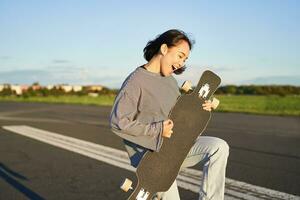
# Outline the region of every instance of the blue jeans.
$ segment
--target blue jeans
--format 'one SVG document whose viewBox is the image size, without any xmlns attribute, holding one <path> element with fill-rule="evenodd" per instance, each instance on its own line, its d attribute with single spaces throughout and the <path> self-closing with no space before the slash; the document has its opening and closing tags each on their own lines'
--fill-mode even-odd
<svg viewBox="0 0 300 200">
<path fill-rule="evenodd" d="M 224 200 L 225 180 L 225 176 L 228 154 L 229 156 L 229 147 L 227 143 L 223 140 L 219 138 L 207 136 L 199 136 L 190 150 L 180 169 L 193 166 L 199 163 L 199 162 L 203 163 L 203 170 L 202 168 L 203 175 L 200 186 L 201 185 L 199 193 L 199 200 Z M 157 196 L 163 200 L 180 200 L 176 179 L 169 190 L 163 193 L 158 193 Z M 139 146 L 135 149 L 124 144 L 127 150 L 133 166 L 137 166 L 138 162 L 145 152 Z"/>
</svg>

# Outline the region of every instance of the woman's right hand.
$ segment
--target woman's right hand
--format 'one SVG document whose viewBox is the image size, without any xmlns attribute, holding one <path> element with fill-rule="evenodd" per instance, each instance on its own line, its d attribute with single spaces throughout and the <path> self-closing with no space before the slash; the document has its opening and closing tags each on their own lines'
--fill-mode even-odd
<svg viewBox="0 0 300 200">
<path fill-rule="evenodd" d="M 168 119 L 164 121 L 163 124 L 163 132 L 162 136 L 165 137 L 170 138 L 173 132 L 172 129 L 174 125 L 172 120 Z"/>
</svg>

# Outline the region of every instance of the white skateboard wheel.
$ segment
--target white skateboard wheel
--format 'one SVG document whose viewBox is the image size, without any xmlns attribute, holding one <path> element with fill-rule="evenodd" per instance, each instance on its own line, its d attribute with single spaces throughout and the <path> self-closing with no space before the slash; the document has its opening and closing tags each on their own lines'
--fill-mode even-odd
<svg viewBox="0 0 300 200">
<path fill-rule="evenodd" d="M 192 90 L 192 86 L 191 82 L 187 81 L 186 81 L 182 84 L 181 88 L 185 93 L 190 92 L 188 91 Z"/>
<path fill-rule="evenodd" d="M 216 98 L 213 98 L 212 103 L 212 108 L 215 109 L 218 107 L 220 101 Z"/>
<path fill-rule="evenodd" d="M 123 182 L 120 187 L 123 191 L 128 192 L 128 190 L 133 189 L 132 186 L 132 181 L 129 179 L 125 178 Z"/>
</svg>

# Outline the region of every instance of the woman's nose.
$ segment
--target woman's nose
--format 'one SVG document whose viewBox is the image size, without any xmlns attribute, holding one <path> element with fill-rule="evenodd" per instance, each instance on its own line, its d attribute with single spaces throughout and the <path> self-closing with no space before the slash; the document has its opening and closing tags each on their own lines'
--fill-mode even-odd
<svg viewBox="0 0 300 200">
<path fill-rule="evenodd" d="M 184 61 L 180 61 L 180 67 L 183 67 L 185 62 Z"/>
</svg>

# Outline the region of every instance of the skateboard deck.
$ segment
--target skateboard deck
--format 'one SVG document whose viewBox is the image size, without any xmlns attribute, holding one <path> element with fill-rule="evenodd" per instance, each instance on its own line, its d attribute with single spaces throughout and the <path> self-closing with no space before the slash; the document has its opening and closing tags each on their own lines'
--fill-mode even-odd
<svg viewBox="0 0 300 200">
<path fill-rule="evenodd" d="M 146 152 L 139 164 L 136 171 L 138 182 L 134 190 L 128 199 L 129 200 L 151 200 L 152 196 L 159 192 L 163 192 L 168 190 L 176 178 L 183 162 L 198 136 L 204 131 L 211 117 L 211 113 L 202 109 L 202 104 L 211 97 L 219 85 L 221 80 L 217 75 L 210 71 L 205 71 L 202 75 L 195 89 L 190 94 L 183 94 L 178 98 L 176 103 L 169 114 L 169 118 L 174 122 L 172 138 L 164 138 L 163 143 L 159 152 Z"/>
</svg>

